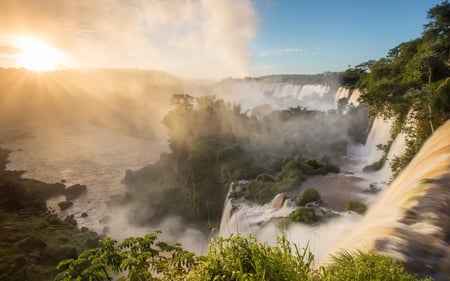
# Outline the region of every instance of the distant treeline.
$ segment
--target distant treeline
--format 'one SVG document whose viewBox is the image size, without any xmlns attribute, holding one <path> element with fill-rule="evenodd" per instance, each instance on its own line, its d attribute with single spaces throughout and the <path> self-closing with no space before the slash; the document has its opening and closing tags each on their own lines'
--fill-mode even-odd
<svg viewBox="0 0 450 281">
<path fill-rule="evenodd" d="M 285 83 L 305 85 L 317 84 L 322 85 L 328 85 L 333 88 L 337 88 L 341 85 L 342 79 L 342 74 L 338 72 L 326 72 L 318 74 L 277 74 L 255 77 L 246 77 L 243 79 L 227 78 L 222 80 L 221 82 L 236 81 L 242 80 L 249 81 L 254 81 L 272 83 Z"/>
</svg>

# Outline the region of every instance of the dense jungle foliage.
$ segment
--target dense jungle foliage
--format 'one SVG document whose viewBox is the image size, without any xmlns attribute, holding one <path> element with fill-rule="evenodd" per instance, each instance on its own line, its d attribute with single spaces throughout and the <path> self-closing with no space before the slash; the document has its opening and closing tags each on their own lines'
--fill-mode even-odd
<svg viewBox="0 0 450 281">
<path fill-rule="evenodd" d="M 138 223 L 148 223 L 165 215 L 178 215 L 189 221 L 217 223 L 221 216 L 222 207 L 231 182 L 239 180 L 249 181 L 241 188 L 231 193 L 231 197 L 241 197 L 261 204 L 269 202 L 276 194 L 296 188 L 309 176 L 334 172 L 338 172 L 338 168 L 330 163 L 329 157 L 346 154 L 347 128 L 354 127 L 354 115 L 360 114 L 359 109 L 355 109 L 345 116 L 337 112 L 323 112 L 297 107 L 273 112 L 261 117 L 250 116 L 241 112 L 240 106 L 229 104 L 212 96 L 207 96 L 194 98 L 188 95 L 174 95 L 172 100 L 173 108 L 162 120 L 168 131 L 170 153 L 163 154 L 158 162 L 135 172 L 128 171 L 124 182 L 130 187 L 130 194 L 119 199 L 120 203 L 131 203 L 134 215 Z"/>
<path fill-rule="evenodd" d="M 59 281 L 84 280 L 113 280 L 113 276 L 120 280 L 142 281 L 149 280 L 231 281 L 235 280 L 280 281 L 327 281 L 360 280 L 406 281 L 427 280 L 432 279 L 421 279 L 416 276 L 405 271 L 402 265 L 390 258 L 370 253 L 343 253 L 333 258 L 331 263 L 325 267 L 314 268 L 314 258 L 308 248 L 300 249 L 291 243 L 283 236 L 279 238 L 276 247 L 258 241 L 252 236 L 247 237 L 233 236 L 226 238 L 218 238 L 212 241 L 206 255 L 198 256 L 186 251 L 178 244 L 169 244 L 158 240 L 156 231 L 141 238 L 130 237 L 119 244 L 114 240 L 108 238 L 101 241 L 101 247 L 85 251 L 76 258 L 63 261 L 57 266 L 61 271 L 55 279 Z"/>
</svg>

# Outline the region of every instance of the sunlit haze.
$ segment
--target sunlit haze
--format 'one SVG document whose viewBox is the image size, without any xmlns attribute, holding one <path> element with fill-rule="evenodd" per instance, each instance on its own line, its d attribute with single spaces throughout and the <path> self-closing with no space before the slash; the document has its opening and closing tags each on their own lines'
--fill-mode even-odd
<svg viewBox="0 0 450 281">
<path fill-rule="evenodd" d="M 19 67 L 23 67 L 30 70 L 44 71 L 60 69 L 63 65 L 63 56 L 60 51 L 57 50 L 51 46 L 43 42 L 37 41 L 36 39 L 29 37 L 20 37 L 16 39 L 15 45 L 20 51 L 17 56 L 17 60 L 16 62 Z"/>
<path fill-rule="evenodd" d="M 185 78 L 215 78 L 253 76 L 277 73 L 320 73 L 326 71 L 339 71 L 367 60 L 383 57 L 390 48 L 403 41 L 419 37 L 426 22 L 426 11 L 441 1 L 389 1 L 385 0 L 373 2 L 359 1 L 296 1 L 206 0 L 136 1 L 102 0 L 94 1 L 0 0 L 0 67 L 22 67 L 35 70 L 50 70 L 64 68 L 105 68 L 152 69 L 161 70 Z"/>
</svg>

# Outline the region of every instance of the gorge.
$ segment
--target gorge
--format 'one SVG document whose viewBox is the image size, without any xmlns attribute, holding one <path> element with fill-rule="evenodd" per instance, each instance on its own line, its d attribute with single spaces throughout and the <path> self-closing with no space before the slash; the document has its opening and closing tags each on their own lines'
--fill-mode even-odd
<svg viewBox="0 0 450 281">
<path fill-rule="evenodd" d="M 147 220 L 155 210 L 137 205 L 140 211 L 132 207 L 138 197 L 145 204 L 152 195 L 143 196 L 139 188 L 127 187 L 120 183 L 127 169 L 136 170 L 148 163 L 167 158 L 163 152 L 169 150 L 161 138 L 148 138 L 126 133 L 116 126 L 102 125 L 86 120 L 66 127 L 54 126 L 47 130 L 34 130 L 32 125 L 3 132 L 4 136 L 2 146 L 12 151 L 7 168 L 13 170 L 26 170 L 24 176 L 52 183 L 63 180 L 68 185 L 78 183 L 85 184 L 88 188 L 87 193 L 73 201 L 75 205 L 61 212 L 56 204 L 63 199 L 55 198 L 48 201 L 49 206 L 61 216 L 74 215 L 80 227 L 86 227 L 119 239 L 134 235 L 143 235 L 156 228 L 163 230 L 163 238 L 172 241 L 180 241 L 188 249 L 201 253 L 205 253 L 210 235 L 228 236 L 233 233 L 244 235 L 253 234 L 260 240 L 272 244 L 276 243 L 276 237 L 284 233 L 291 242 L 301 247 L 308 245 L 316 257 L 316 261 L 326 261 L 326 256 L 334 249 L 349 249 L 372 250 L 395 257 L 417 271 L 414 265 L 421 258 L 399 249 L 415 249 L 409 237 L 417 235 L 432 235 L 435 247 L 429 251 L 434 262 L 428 263 L 422 274 L 438 273 L 444 274 L 449 255 L 445 251 L 448 240 L 448 228 L 429 223 L 430 217 L 427 211 L 437 215 L 433 222 L 446 218 L 445 199 L 449 197 L 445 190 L 445 174 L 447 138 L 441 135 L 448 131 L 448 125 L 442 127 L 433 138 L 439 138 L 431 145 L 425 145 L 423 154 L 430 154 L 442 161 L 432 160 L 421 168 L 408 168 L 392 183 L 388 185 L 392 175 L 389 166 L 390 160 L 404 152 L 405 146 L 404 135 L 400 134 L 393 140 L 386 155 L 387 160 L 378 172 L 364 168 L 380 160 L 385 152 L 376 148 L 379 143 L 385 145 L 391 141 L 392 121 L 386 121 L 379 117 L 369 123 L 366 112 L 355 111 L 359 104 L 359 90 L 350 90 L 333 84 L 312 84 L 237 80 L 199 87 L 190 85 L 177 86 L 191 91 L 200 89 L 198 96 L 200 100 L 205 87 L 227 101 L 226 92 L 231 91 L 230 101 L 237 102 L 242 93 L 246 93 L 240 114 L 262 120 L 274 110 L 282 112 L 292 106 L 304 106 L 322 113 L 307 117 L 305 125 L 283 126 L 280 132 L 315 131 L 314 127 L 325 126 L 326 134 L 321 130 L 315 132 L 322 141 L 328 137 L 346 139 L 344 149 L 334 143 L 337 139 L 319 144 L 318 148 L 332 147 L 329 162 L 340 167 L 340 172 L 309 176 L 292 192 L 275 195 L 266 203 L 261 205 L 240 199 L 226 199 L 228 190 L 222 189 L 217 200 L 225 201 L 224 206 L 215 206 L 220 224 L 211 217 L 205 221 L 214 228 L 211 233 L 205 232 L 204 223 L 198 229 L 198 219 L 180 217 L 165 206 L 156 212 L 159 220 Z M 295 196 L 307 187 L 313 187 L 319 191 L 326 206 L 337 211 L 339 217 L 330 219 L 323 223 L 311 226 L 297 223 L 284 224 L 280 219 L 287 217 L 296 209 Z M 367 216 L 345 211 L 348 201 L 359 201 L 368 203 L 369 209 Z M 334 123 L 333 130 L 324 123 L 328 115 L 337 114 L 340 105 L 340 123 Z M 421 182 L 429 186 L 408 195 L 403 195 L 403 189 Z M 374 225 L 382 230 L 386 224 L 386 232 L 380 232 L 380 238 L 364 235 Z M 365 145 L 357 142 L 362 136 L 351 137 L 350 130 L 356 126 L 360 135 L 367 135 Z M 130 185 L 139 172 L 126 172 L 125 183 Z M 297 135 L 281 137 L 269 145 L 275 149 L 278 141 L 289 141 Z M 397 241 L 396 235 L 403 237 L 397 245 L 386 238 L 386 233 L 391 233 L 392 241 Z M 388 215 L 379 215 L 380 210 L 385 211 L 392 207 L 397 209 Z M 417 227 L 430 225 L 423 229 L 426 233 L 414 232 Z M 173 193 L 167 202 L 178 205 Z M 136 127 L 132 119 L 125 117 L 122 122 L 129 123 Z M 146 186 L 155 190 L 164 196 L 164 189 Z M 356 238 L 361 244 L 347 245 Z M 385 218 L 389 222 L 377 222 L 380 217 Z M 401 178 L 408 178 L 410 183 L 402 183 Z M 405 230 L 401 223 L 408 226 L 413 230 Z M 416 205 L 409 199 L 418 197 Z M 408 204 L 394 207 L 401 201 Z M 244 131 L 234 131 L 238 134 L 248 134 Z M 420 162 L 426 160 L 415 160 L 410 165 Z M 104 124 L 110 124 L 105 115 Z M 381 189 L 381 194 L 371 194 Z M 309 147 L 311 153 L 317 148 Z M 150 124 L 153 129 L 159 124 Z M 267 148 L 267 143 L 258 143 Z M 427 174 L 416 173 L 417 169 Z M 432 197 L 436 192 L 441 195 Z M 235 130 L 240 128 L 231 126 Z"/>
</svg>

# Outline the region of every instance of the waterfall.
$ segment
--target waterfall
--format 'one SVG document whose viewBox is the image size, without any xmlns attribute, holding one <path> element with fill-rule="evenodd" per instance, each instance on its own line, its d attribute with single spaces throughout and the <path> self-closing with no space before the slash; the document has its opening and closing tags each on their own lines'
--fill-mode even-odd
<svg viewBox="0 0 450 281">
<path fill-rule="evenodd" d="M 421 273 L 432 274 L 437 271 L 444 275 L 435 277 L 442 280 L 450 275 L 450 250 L 448 233 L 450 233 L 450 214 L 449 210 L 450 196 L 450 122 L 447 122 L 438 129 L 426 142 L 418 153 L 407 167 L 374 202 L 362 222 L 340 242 L 332 254 L 342 249 L 349 251 L 359 250 L 364 251 L 375 251 L 395 258 L 403 262 L 412 270 L 424 269 Z"/>
<path fill-rule="evenodd" d="M 379 160 L 383 154 L 383 151 L 377 149 L 377 145 L 380 144 L 386 145 L 390 139 L 390 131 L 392 124 L 392 119 L 386 120 L 380 117 L 376 117 L 374 121 L 370 132 L 367 138 L 365 147 L 367 155 L 367 164 L 371 164 Z"/>
<path fill-rule="evenodd" d="M 390 165 L 391 161 L 397 156 L 400 156 L 405 152 L 406 148 L 405 139 L 406 135 L 403 133 L 399 133 L 396 137 L 392 143 L 385 162 L 381 170 L 376 173 L 376 177 L 379 182 L 388 182 L 392 176 L 392 173 Z"/>
<path fill-rule="evenodd" d="M 343 98 L 349 98 L 350 94 L 350 89 L 349 89 L 345 87 L 340 87 L 337 92 L 335 96 L 335 100 L 334 100 L 336 105 L 339 100 Z"/>
<path fill-rule="evenodd" d="M 220 224 L 219 235 L 225 237 L 235 234 L 247 235 L 252 234 L 257 235 L 272 219 L 287 217 L 296 208 L 295 203 L 292 202 L 292 199 L 286 199 L 284 194 L 277 194 L 271 202 L 263 205 L 258 205 L 244 199 L 232 199 L 227 197 Z M 246 184 L 242 182 L 231 183 L 230 192 L 239 186 L 239 184 Z"/>
<path fill-rule="evenodd" d="M 273 109 L 279 110 L 299 106 L 305 107 L 312 109 L 325 111 L 331 109 L 335 109 L 335 103 L 334 99 L 336 94 L 335 90 L 332 86 L 325 84 L 308 84 L 292 83 L 270 82 L 265 82 L 238 80 L 234 81 L 223 82 L 213 86 L 212 91 L 216 95 L 228 101 L 241 104 L 243 111 L 251 110 L 259 106 L 270 104 Z M 341 88 L 341 92 L 346 90 Z"/>
<path fill-rule="evenodd" d="M 349 106 L 351 104 L 356 107 L 357 106 L 360 104 L 358 98 L 359 100 L 360 94 L 361 96 L 361 91 L 359 89 L 355 89 L 351 94 L 349 99 L 348 102 Z"/>
</svg>

